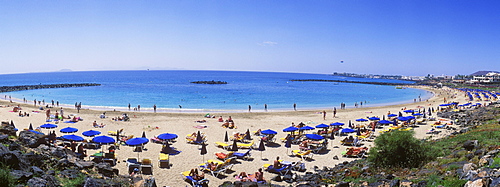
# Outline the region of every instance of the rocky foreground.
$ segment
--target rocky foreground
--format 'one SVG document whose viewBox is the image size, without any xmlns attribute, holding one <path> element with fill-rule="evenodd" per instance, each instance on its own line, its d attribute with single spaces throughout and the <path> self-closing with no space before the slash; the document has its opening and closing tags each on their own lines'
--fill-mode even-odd
<svg viewBox="0 0 500 187">
<path fill-rule="evenodd" d="M 490 106 L 456 111 L 447 111 L 439 113 L 440 117 L 452 119 L 459 128 L 448 128 L 453 132 L 444 138 L 437 140 L 429 140 L 432 144 L 441 145 L 446 154 L 439 157 L 420 168 L 400 168 L 388 170 L 383 170 L 373 167 L 364 159 L 339 164 L 332 167 L 316 167 L 312 169 L 298 168 L 291 173 L 271 179 L 269 184 L 244 183 L 228 181 L 221 186 L 275 186 L 272 181 L 285 181 L 294 186 L 442 186 L 493 187 L 500 186 L 500 126 L 498 121 L 500 114 L 500 103 L 492 103 Z M 107 163 L 97 163 L 79 159 L 76 154 L 67 148 L 51 146 L 47 141 L 46 136 L 23 130 L 16 135 L 15 125 L 10 122 L 2 122 L 0 130 L 0 179 L 0 186 L 126 186 L 130 186 L 136 184 L 140 186 L 156 186 L 153 178 L 146 179 L 121 174 L 127 172 L 114 169 Z"/>
</svg>

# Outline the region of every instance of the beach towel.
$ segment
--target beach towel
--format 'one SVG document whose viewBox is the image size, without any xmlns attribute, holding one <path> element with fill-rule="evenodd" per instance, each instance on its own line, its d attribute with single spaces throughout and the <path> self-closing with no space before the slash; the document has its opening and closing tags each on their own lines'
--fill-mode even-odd
<svg viewBox="0 0 500 187">
<path fill-rule="evenodd" d="M 195 128 L 201 129 L 209 127 L 205 125 L 198 125 L 196 126 L 192 126 Z"/>
</svg>

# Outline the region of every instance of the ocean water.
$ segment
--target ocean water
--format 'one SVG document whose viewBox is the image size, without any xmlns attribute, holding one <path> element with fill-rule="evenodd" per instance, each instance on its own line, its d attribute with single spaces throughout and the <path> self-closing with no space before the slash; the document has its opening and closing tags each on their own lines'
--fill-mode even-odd
<svg viewBox="0 0 500 187">
<path fill-rule="evenodd" d="M 297 103 L 297 109 L 330 109 L 334 107 L 339 108 L 341 102 L 346 103 L 347 107 L 353 107 L 355 102 L 365 102 L 362 107 L 391 104 L 408 103 L 419 97 L 425 99 L 431 97 L 431 93 L 417 89 L 397 89 L 393 86 L 372 85 L 349 83 L 315 82 L 292 82 L 291 79 L 317 79 L 363 81 L 412 83 L 398 80 L 370 79 L 334 76 L 322 74 L 226 71 L 90 71 L 86 72 L 55 72 L 0 75 L 0 86 L 44 84 L 73 83 L 98 83 L 103 85 L 95 87 L 66 88 L 31 90 L 1 93 L 2 99 L 7 95 L 21 100 L 25 99 L 32 103 L 34 99 L 43 100 L 48 104 L 52 100 L 68 105 L 73 106 L 75 102 L 82 102 L 83 108 L 103 108 L 125 110 L 129 102 L 133 108 L 141 104 L 141 110 L 150 110 L 155 103 L 160 111 L 247 111 L 250 104 L 252 111 L 263 111 L 266 103 L 269 111 L 286 110 L 293 110 L 293 104 Z M 192 84 L 191 81 L 211 81 L 209 80 L 225 81 L 229 84 L 219 85 Z"/>
</svg>

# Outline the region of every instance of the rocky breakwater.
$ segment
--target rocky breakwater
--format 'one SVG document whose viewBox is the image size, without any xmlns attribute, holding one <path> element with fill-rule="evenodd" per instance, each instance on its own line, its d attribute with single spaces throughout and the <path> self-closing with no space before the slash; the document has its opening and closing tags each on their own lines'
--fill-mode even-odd
<svg viewBox="0 0 500 187">
<path fill-rule="evenodd" d="M 29 85 L 9 86 L 1 86 L 0 88 L 0 92 L 9 92 L 27 90 L 39 89 L 56 88 L 61 88 L 80 87 L 100 86 L 101 86 L 101 84 L 93 83 L 75 83 L 71 84 L 49 84 Z"/>
<path fill-rule="evenodd" d="M 227 82 L 223 81 L 216 81 L 213 80 L 209 81 L 193 81 L 189 83 L 198 84 L 227 84 Z"/>
<path fill-rule="evenodd" d="M 28 186 L 32 187 L 53 186 L 63 186 L 67 185 L 67 181 L 81 180 L 81 186 L 131 186 L 131 180 L 128 175 L 122 176 L 118 176 L 118 171 L 106 163 L 96 163 L 78 158 L 76 154 L 69 149 L 59 146 L 50 145 L 47 140 L 47 136 L 39 134 L 26 130 L 19 132 L 19 137 L 15 136 L 16 130 L 10 122 L 2 122 L 0 129 L 0 169 L 2 174 L 0 181 L 0 186 Z"/>
</svg>

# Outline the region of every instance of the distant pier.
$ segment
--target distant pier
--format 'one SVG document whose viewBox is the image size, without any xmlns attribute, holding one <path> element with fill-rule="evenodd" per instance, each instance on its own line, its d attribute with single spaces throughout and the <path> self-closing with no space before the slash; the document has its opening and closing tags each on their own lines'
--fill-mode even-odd
<svg viewBox="0 0 500 187">
<path fill-rule="evenodd" d="M 29 85 L 9 86 L 1 86 L 0 88 L 0 92 L 9 92 L 27 90 L 41 89 L 54 88 L 61 88 L 80 87 L 100 86 L 101 86 L 101 84 L 93 83 L 78 83 L 74 84 L 49 84 Z"/>
<path fill-rule="evenodd" d="M 407 85 L 409 84 L 397 83 L 379 82 L 375 82 L 357 81 L 337 80 L 333 80 L 315 79 L 293 79 L 289 81 L 306 82 L 330 82 L 347 83 L 353 83 L 364 84 L 381 85 L 398 86 L 403 85 Z"/>
</svg>

